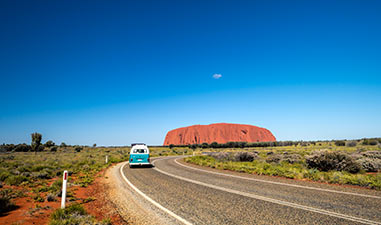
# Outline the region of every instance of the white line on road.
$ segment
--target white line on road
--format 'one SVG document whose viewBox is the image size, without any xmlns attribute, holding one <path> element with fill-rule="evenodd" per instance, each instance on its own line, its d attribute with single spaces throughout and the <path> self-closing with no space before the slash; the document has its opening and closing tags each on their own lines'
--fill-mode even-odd
<svg viewBox="0 0 381 225">
<path fill-rule="evenodd" d="M 128 164 L 128 161 L 127 163 L 126 163 L 120 168 L 120 172 L 123 178 L 127 183 L 129 185 L 138 193 L 148 201 L 160 209 L 176 219 L 182 223 L 188 225 L 192 225 L 192 223 L 191 223 L 179 216 L 174 213 L 161 205 L 149 197 L 141 191 L 128 180 L 124 174 L 123 171 L 124 166 Z"/>
<path fill-rule="evenodd" d="M 289 202 L 270 198 L 248 193 L 243 192 L 210 184 L 205 183 L 198 181 L 182 177 L 163 171 L 155 167 L 154 169 L 159 172 L 166 175 L 182 180 L 214 189 L 231 193 L 236 194 L 243 196 L 252 198 L 269 202 L 290 207 L 296 208 L 312 212 L 314 212 L 326 215 L 344 219 L 365 224 L 381 224 L 380 222 L 365 219 L 352 216 L 320 209 Z M 164 159 L 159 159 L 154 162 L 163 160 Z"/>
<path fill-rule="evenodd" d="M 347 192 L 334 190 L 321 188 L 292 184 L 284 183 L 273 181 L 264 180 L 260 179 L 244 177 L 240 176 L 222 173 L 211 171 L 200 169 L 185 165 L 182 164 L 177 161 L 179 159 L 174 159 L 175 163 L 179 165 L 190 169 L 218 175 L 236 178 L 254 181 L 266 183 L 281 185 L 294 187 L 307 189 L 314 190 L 329 192 L 343 194 L 358 196 L 372 198 L 381 199 L 381 197 L 380 196 L 376 196 L 364 194 L 355 193 L 351 192 Z"/>
</svg>

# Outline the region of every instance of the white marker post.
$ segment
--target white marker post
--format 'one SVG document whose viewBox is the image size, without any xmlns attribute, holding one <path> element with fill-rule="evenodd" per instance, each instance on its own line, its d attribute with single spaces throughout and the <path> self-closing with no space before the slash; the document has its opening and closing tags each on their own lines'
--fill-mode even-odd
<svg viewBox="0 0 381 225">
<path fill-rule="evenodd" d="M 63 176 L 62 192 L 61 207 L 61 209 L 64 209 L 65 208 L 66 196 L 66 189 L 68 176 L 68 172 L 69 171 L 65 170 Z"/>
<path fill-rule="evenodd" d="M 108 155 L 106 155 L 105 163 L 107 164 L 108 162 Z"/>
</svg>

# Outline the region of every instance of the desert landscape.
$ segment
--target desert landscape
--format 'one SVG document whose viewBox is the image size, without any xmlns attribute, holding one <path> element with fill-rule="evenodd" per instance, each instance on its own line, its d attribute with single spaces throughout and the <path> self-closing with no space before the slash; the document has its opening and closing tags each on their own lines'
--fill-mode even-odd
<svg viewBox="0 0 381 225">
<path fill-rule="evenodd" d="M 107 181 L 106 171 L 121 162 L 128 160 L 130 152 L 130 147 L 69 146 L 64 143 L 57 145 L 52 141 L 48 141 L 44 144 L 40 143 L 42 134 L 32 133 L 32 144 L 8 145 L 0 145 L 0 191 L 1 209 L 0 224 L 83 224 L 88 223 L 107 224 L 140 223 L 139 215 L 128 211 L 121 214 L 111 197 L 114 193 L 110 192 L 110 185 Z M 213 168 L 224 171 L 229 171 L 266 176 L 281 177 L 306 182 L 315 182 L 334 185 L 348 185 L 359 188 L 364 188 L 377 191 L 381 190 L 381 138 L 354 140 L 320 141 L 295 141 L 251 142 L 233 141 L 221 143 L 210 137 L 201 137 L 206 133 L 199 132 L 198 140 L 208 139 L 213 142 L 206 142 L 199 144 L 183 144 L 179 145 L 171 143 L 166 146 L 150 146 L 151 157 L 186 156 L 184 163 Z M 69 171 L 68 189 L 67 196 L 68 208 L 60 209 L 62 189 L 62 173 L 65 169 Z M 233 137 L 237 129 L 230 130 L 225 127 L 215 128 L 216 133 L 223 132 L 227 133 L 231 132 Z M 165 141 L 173 131 L 169 131 Z M 237 135 L 235 140 L 242 140 Z"/>
<path fill-rule="evenodd" d="M 274 225 L 318 224 L 324 225 L 381 224 L 381 43 L 381 1 L 345 1 L 341 0 L 291 1 L 268 0 L 186 1 L 163 0 L 159 1 L 54 1 L 0 0 L 0 225 Z"/>
</svg>

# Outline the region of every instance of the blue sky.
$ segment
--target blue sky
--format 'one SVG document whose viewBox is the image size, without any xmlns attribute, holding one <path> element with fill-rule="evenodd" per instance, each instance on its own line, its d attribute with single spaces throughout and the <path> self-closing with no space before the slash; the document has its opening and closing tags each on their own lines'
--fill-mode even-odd
<svg viewBox="0 0 381 225">
<path fill-rule="evenodd" d="M 250 124 L 268 128 L 280 140 L 346 139 L 381 136 L 381 13 L 381 3 L 377 1 L 329 1 L 64 1 L 0 1 L 0 74 L 1 78 L 0 99 L 0 143 L 30 143 L 30 133 L 37 131 L 43 134 L 43 142 L 50 139 L 58 143 L 65 142 L 69 144 L 128 145 L 133 142 L 145 142 L 149 144 L 162 144 L 167 131 L 183 126 L 221 122 Z M 212 78 L 214 74 L 221 74 L 219 79 Z"/>
</svg>

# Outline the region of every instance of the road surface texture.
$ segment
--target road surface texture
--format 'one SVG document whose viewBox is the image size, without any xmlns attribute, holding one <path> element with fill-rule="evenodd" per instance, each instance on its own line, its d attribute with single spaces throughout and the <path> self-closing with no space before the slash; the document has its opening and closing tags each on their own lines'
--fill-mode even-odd
<svg viewBox="0 0 381 225">
<path fill-rule="evenodd" d="M 154 222 L 158 224 L 381 224 L 381 192 L 366 189 L 301 181 L 225 171 L 191 165 L 184 162 L 181 157 L 165 157 L 152 160 L 155 167 L 151 168 L 129 168 L 128 164 L 123 164 L 118 167 L 120 176 L 125 183 L 119 186 L 134 197 L 128 207 L 135 208 L 135 213 L 143 212 L 147 220 L 146 224 Z"/>
</svg>

